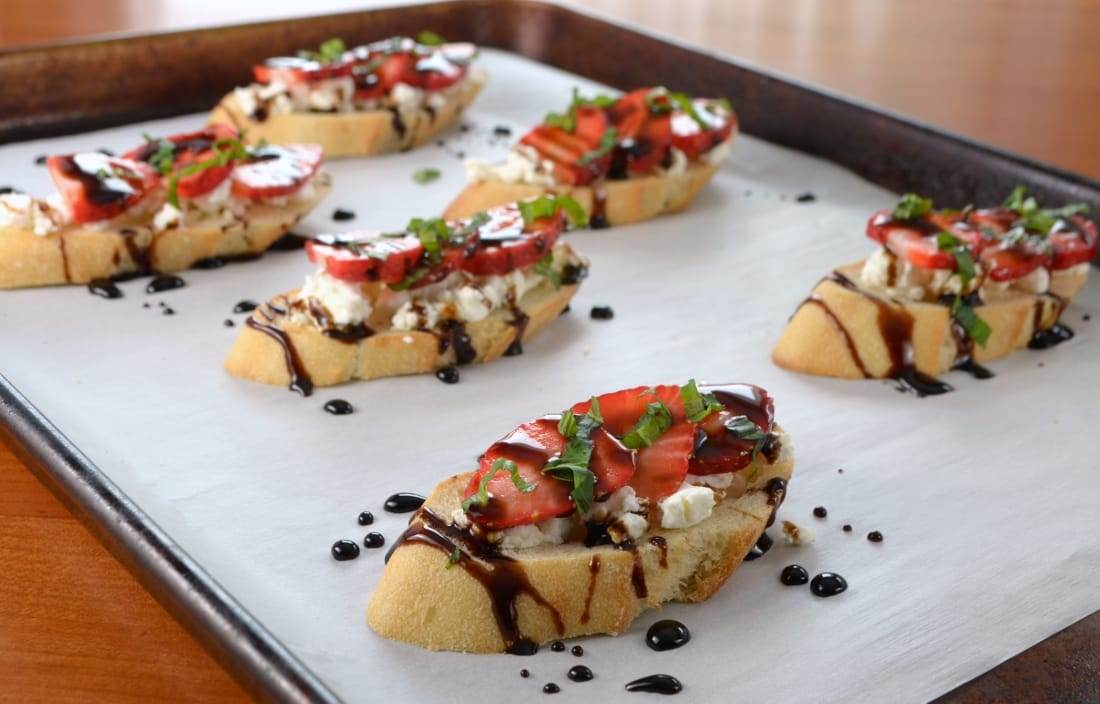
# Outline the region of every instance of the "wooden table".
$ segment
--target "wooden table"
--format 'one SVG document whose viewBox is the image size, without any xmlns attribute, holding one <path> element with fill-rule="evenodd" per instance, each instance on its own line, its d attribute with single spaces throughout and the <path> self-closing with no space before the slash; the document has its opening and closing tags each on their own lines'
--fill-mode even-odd
<svg viewBox="0 0 1100 704">
<path fill-rule="evenodd" d="M 1100 177 L 1100 45 L 1094 32 L 1100 25 L 1100 0 L 1051 0 L 1040 7 L 1028 0 L 952 2 L 942 0 L 586 0 L 586 6 L 834 88 L 943 127 L 1095 177 Z M 0 444 L 0 701 L 168 701 L 217 702 L 245 700 L 246 696 L 5 447 Z M 6 0 L 0 14 L 0 47 L 106 32 L 163 30 L 301 14 L 303 5 L 289 0 L 250 0 L 205 7 L 200 22 L 187 0 Z M 947 702 L 1024 701 L 1100 701 L 1100 613 L 1096 613 L 947 696 Z M 309 12 L 363 8 L 364 0 L 313 0 Z"/>
</svg>

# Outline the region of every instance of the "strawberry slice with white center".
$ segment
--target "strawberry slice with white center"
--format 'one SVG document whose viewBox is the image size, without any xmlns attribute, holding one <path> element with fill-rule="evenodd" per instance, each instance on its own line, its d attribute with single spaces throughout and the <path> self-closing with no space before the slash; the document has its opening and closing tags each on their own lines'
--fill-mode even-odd
<svg viewBox="0 0 1100 704">
<path fill-rule="evenodd" d="M 1026 276 L 1041 267 L 1050 267 L 1053 261 L 1053 249 L 1050 243 L 1039 236 L 1032 236 L 1016 242 L 1005 239 L 999 244 L 985 248 L 980 257 L 981 262 L 990 279 L 997 282 L 1013 281 Z"/>
<path fill-rule="evenodd" d="M 154 168 L 144 162 L 109 156 L 97 152 L 51 157 L 47 160 L 48 173 L 66 204 L 74 222 L 85 223 L 112 218 L 121 214 L 143 200 L 160 185 L 160 176 Z"/>
<path fill-rule="evenodd" d="M 1050 234 L 1049 238 L 1054 250 L 1052 270 L 1062 270 L 1080 264 L 1091 262 L 1097 256 L 1098 236 L 1096 223 L 1080 216 L 1074 216 L 1055 225 Z"/>
<path fill-rule="evenodd" d="M 641 386 L 601 395 L 597 397 L 604 422 L 602 427 L 619 437 L 626 435 L 640 418 L 644 415 L 649 404 L 660 401 L 670 409 L 674 423 L 684 419 L 684 409 L 679 386 L 671 385 L 661 385 L 653 387 Z M 589 412 L 591 405 L 590 400 L 573 405 L 572 409 L 577 415 Z"/>
<path fill-rule="evenodd" d="M 564 218 L 559 214 L 551 217 L 541 218 L 526 226 L 518 208 L 513 206 L 491 211 L 489 222 L 479 228 L 471 240 L 468 251 L 473 252 L 460 263 L 463 269 L 478 276 L 506 274 L 516 269 L 526 267 L 540 260 L 550 251 L 564 227 Z"/>
<path fill-rule="evenodd" d="M 538 419 L 522 425 L 491 446 L 482 457 L 478 471 L 474 473 L 462 496 L 466 500 L 478 494 L 482 477 L 492 471 L 494 464 L 501 460 L 515 463 L 521 478 L 534 489 L 528 492 L 521 491 L 507 471 L 497 471 L 487 484 L 489 499 L 485 505 L 471 504 L 467 510 L 470 519 L 487 529 L 500 530 L 511 527 L 542 522 L 548 519 L 569 514 L 575 509 L 570 497 L 571 485 L 542 473 L 542 469 L 549 460 L 562 452 L 566 441 L 557 428 L 557 421 L 553 419 Z"/>
<path fill-rule="evenodd" d="M 287 196 L 299 191 L 317 171 L 323 159 L 322 146 L 311 144 L 295 144 L 282 146 L 269 145 L 255 149 L 251 160 L 238 165 L 232 172 L 232 191 L 235 196 L 251 199 L 261 199 Z"/>
<path fill-rule="evenodd" d="M 353 283 L 380 281 L 387 284 L 398 284 L 418 266 L 425 249 L 419 239 L 414 235 L 392 238 L 373 233 L 356 235 L 346 235 L 341 239 L 321 237 L 307 242 L 306 247 L 310 261 L 323 264 L 327 274 L 341 280 Z"/>
</svg>

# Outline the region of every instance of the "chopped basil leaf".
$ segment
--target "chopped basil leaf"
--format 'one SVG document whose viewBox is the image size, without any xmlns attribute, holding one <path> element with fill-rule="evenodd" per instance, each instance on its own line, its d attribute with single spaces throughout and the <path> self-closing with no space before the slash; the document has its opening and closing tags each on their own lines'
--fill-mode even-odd
<svg viewBox="0 0 1100 704">
<path fill-rule="evenodd" d="M 339 60 L 343 56 L 346 51 L 346 46 L 343 40 L 339 38 L 331 38 L 321 44 L 317 52 L 306 50 L 298 52 L 301 58 L 309 59 L 321 63 L 333 63 Z"/>
<path fill-rule="evenodd" d="M 609 96 L 599 95 L 592 98 L 585 98 L 581 96 L 578 89 L 574 87 L 572 93 L 572 98 L 568 110 L 564 113 L 548 113 L 544 119 L 544 125 L 561 128 L 568 132 L 573 132 L 576 127 L 576 112 L 579 107 L 593 107 L 607 108 L 613 106 L 617 99 Z"/>
<path fill-rule="evenodd" d="M 581 166 L 586 166 L 592 162 L 610 153 L 615 147 L 617 143 L 618 133 L 615 128 L 609 127 L 604 133 L 598 146 L 594 149 L 582 155 L 578 161 Z"/>
<path fill-rule="evenodd" d="M 427 219 L 413 218 L 407 226 L 408 232 L 417 236 L 425 250 L 429 262 L 435 263 L 441 255 L 443 246 L 449 241 L 451 232 L 445 220 L 441 218 L 431 218 Z"/>
<path fill-rule="evenodd" d="M 672 415 L 670 410 L 662 401 L 657 401 L 648 404 L 645 412 L 630 431 L 622 439 L 622 443 L 628 448 L 637 450 L 649 446 L 672 425 Z"/>
<path fill-rule="evenodd" d="M 439 46 L 447 43 L 447 40 L 440 35 L 430 30 L 423 30 L 417 34 L 416 39 L 417 43 L 426 46 Z"/>
<path fill-rule="evenodd" d="M 973 308 L 963 302 L 960 296 L 956 298 L 952 308 L 952 315 L 964 329 L 970 338 L 984 348 L 992 331 L 990 326 L 978 315 Z"/>
<path fill-rule="evenodd" d="M 701 394 L 694 379 L 690 379 L 688 383 L 681 387 L 680 394 L 684 404 L 686 419 L 691 422 L 699 422 L 714 412 L 722 411 L 724 407 L 713 394 Z"/>
<path fill-rule="evenodd" d="M 575 228 L 585 227 L 588 223 L 588 216 L 584 209 L 573 198 L 563 195 L 556 196 L 542 195 L 537 198 L 516 203 L 526 225 L 530 225 L 536 220 L 555 215 L 559 209 L 564 210 Z"/>
<path fill-rule="evenodd" d="M 483 506 L 488 504 L 490 497 L 488 490 L 488 483 L 499 472 L 508 472 L 515 487 L 522 493 L 529 493 L 537 487 L 537 482 L 533 484 L 527 483 L 520 474 L 516 462 L 501 458 L 494 461 L 489 470 L 481 477 L 477 492 L 462 502 L 462 509 L 467 512 L 472 505 Z"/>
<path fill-rule="evenodd" d="M 1084 203 L 1071 204 L 1055 209 L 1046 209 L 1040 208 L 1035 198 L 1027 195 L 1027 190 L 1025 186 L 1019 184 L 1004 201 L 1003 207 L 1015 212 L 1021 217 L 1019 222 L 1026 230 L 1044 235 L 1048 234 L 1059 219 L 1063 219 L 1089 212 L 1089 206 Z"/>
<path fill-rule="evenodd" d="M 585 513 L 593 502 L 595 483 L 595 475 L 588 467 L 590 462 L 593 445 L 590 437 L 592 431 L 602 423 L 598 400 L 592 398 L 590 411 L 579 418 L 570 410 L 563 411 L 558 427 L 559 431 L 569 440 L 560 455 L 547 462 L 541 471 L 551 476 L 572 485 L 570 496 L 579 512 Z"/>
<path fill-rule="evenodd" d="M 553 255 L 549 251 L 544 257 L 537 262 L 534 268 L 534 272 L 547 278 L 556 289 L 560 288 L 562 284 L 562 278 L 560 273 L 553 268 Z"/>
<path fill-rule="evenodd" d="M 203 161 L 191 164 L 171 174 L 168 180 L 166 199 L 174 207 L 179 208 L 178 184 L 180 179 L 190 176 L 211 168 L 225 166 L 234 160 L 249 158 L 252 152 L 238 139 L 223 139 L 215 142 L 212 146 L 213 156 Z"/>
<path fill-rule="evenodd" d="M 570 439 L 576 435 L 578 429 L 576 417 L 572 410 L 568 409 L 562 412 L 558 425 L 558 430 L 565 438 Z"/>
<path fill-rule="evenodd" d="M 891 214 L 894 218 L 902 220 L 910 220 L 918 218 L 926 214 L 932 210 L 933 204 L 932 199 L 925 198 L 913 193 L 906 193 L 901 198 Z"/>
<path fill-rule="evenodd" d="M 425 184 L 435 181 L 441 177 L 441 173 L 438 169 L 432 168 L 422 168 L 415 171 L 412 178 L 416 183 Z"/>
<path fill-rule="evenodd" d="M 166 139 L 157 140 L 157 150 L 148 160 L 151 165 L 162 175 L 166 175 L 171 172 L 174 164 L 175 154 L 175 145 L 170 141 Z"/>
<path fill-rule="evenodd" d="M 752 451 L 752 458 L 755 459 L 756 455 L 760 452 L 768 438 L 768 434 L 764 431 L 755 423 L 745 415 L 739 415 L 733 417 L 726 421 L 725 426 L 727 430 L 739 439 L 755 441 L 754 447 Z M 751 477 L 750 481 L 756 478 Z"/>
<path fill-rule="evenodd" d="M 464 244 L 469 236 L 478 231 L 481 227 L 489 222 L 491 218 L 485 211 L 480 211 L 471 217 L 467 223 L 462 228 L 451 233 L 451 242 L 455 244 Z"/>
<path fill-rule="evenodd" d="M 444 569 L 449 569 L 459 562 L 461 558 L 461 549 L 456 545 L 454 549 L 448 558 L 448 562 Z"/>
</svg>

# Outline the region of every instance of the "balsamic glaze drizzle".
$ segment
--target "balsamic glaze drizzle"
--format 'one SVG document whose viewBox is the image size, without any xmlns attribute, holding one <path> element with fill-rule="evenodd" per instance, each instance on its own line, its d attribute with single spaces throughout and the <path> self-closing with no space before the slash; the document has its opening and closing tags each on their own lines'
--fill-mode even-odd
<svg viewBox="0 0 1100 704">
<path fill-rule="evenodd" d="M 679 693 L 683 687 L 680 681 L 676 678 L 670 675 L 664 674 L 654 674 L 634 680 L 626 684 L 625 687 L 628 692 L 639 692 L 656 693 L 669 695 Z"/>
</svg>

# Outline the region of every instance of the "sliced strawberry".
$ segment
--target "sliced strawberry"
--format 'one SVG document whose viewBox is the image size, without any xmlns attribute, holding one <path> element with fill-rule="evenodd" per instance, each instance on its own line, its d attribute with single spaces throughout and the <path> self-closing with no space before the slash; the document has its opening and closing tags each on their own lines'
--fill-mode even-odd
<svg viewBox="0 0 1100 704">
<path fill-rule="evenodd" d="M 625 446 L 601 426 L 592 431 L 593 451 L 589 467 L 597 476 L 596 497 L 603 497 L 628 484 L 636 473 L 637 454 Z"/>
<path fill-rule="evenodd" d="M 661 400 L 671 411 L 674 423 L 684 419 L 684 409 L 679 386 L 671 385 L 662 385 L 654 387 L 637 387 L 601 395 L 597 397 L 604 420 L 603 427 L 616 436 L 621 437 L 627 434 L 638 420 L 645 414 L 648 404 Z M 590 400 L 573 405 L 572 410 L 578 414 L 587 413 L 590 409 Z"/>
<path fill-rule="evenodd" d="M 236 166 L 232 174 L 232 191 L 234 195 L 250 199 L 279 197 L 289 195 L 299 190 L 318 170 L 323 159 L 323 149 L 317 144 L 295 144 L 283 146 L 272 145 L 256 148 L 252 161 Z"/>
<path fill-rule="evenodd" d="M 416 268 L 425 250 L 419 239 L 411 235 L 400 238 L 382 238 L 373 232 L 357 238 L 347 236 L 341 241 L 320 238 L 309 241 L 305 244 L 310 261 L 323 264 L 326 272 L 335 278 L 350 282 L 380 281 L 390 284 L 399 283 Z"/>
<path fill-rule="evenodd" d="M 375 71 L 386 93 L 399 83 L 418 87 L 422 84 L 416 69 L 416 58 L 410 53 L 402 52 L 390 54 L 384 57 L 381 64 Z"/>
<path fill-rule="evenodd" d="M 298 57 L 273 57 L 260 64 L 253 67 L 254 76 L 257 82 L 265 84 L 278 82 L 289 85 L 319 81 L 351 74 L 351 65 L 343 62 L 328 64 Z"/>
<path fill-rule="evenodd" d="M 589 150 L 597 149 L 601 144 L 609 125 L 605 111 L 595 106 L 578 106 L 575 111 L 575 128 L 573 134 L 585 143 Z"/>
<path fill-rule="evenodd" d="M 1097 251 L 1098 234 L 1096 223 L 1080 216 L 1075 216 L 1060 225 L 1056 225 L 1049 236 L 1054 251 L 1051 269 L 1056 270 L 1062 270 L 1080 264 L 1090 262 L 1096 257 Z"/>
<path fill-rule="evenodd" d="M 665 116 L 651 116 L 642 128 L 637 136 L 628 143 L 622 143 L 622 147 L 627 156 L 626 162 L 628 172 L 636 174 L 646 174 L 650 173 L 663 164 L 669 152 L 672 142 L 671 117 Z"/>
<path fill-rule="evenodd" d="M 569 495 L 572 487 L 567 483 L 543 474 L 542 469 L 548 460 L 560 453 L 565 445 L 565 438 L 558 432 L 556 420 L 540 419 L 523 424 L 489 448 L 481 459 L 478 470 L 471 478 L 463 494 L 464 500 L 478 493 L 481 478 L 489 472 L 497 460 L 508 460 L 515 463 L 522 478 L 530 485 L 535 485 L 532 491 L 525 493 L 516 487 L 509 473 L 501 471 L 490 479 L 487 486 L 490 498 L 485 506 L 471 505 L 467 513 L 473 521 L 486 528 L 493 530 L 540 522 L 552 518 L 569 514 L 575 509 Z"/>
<path fill-rule="evenodd" d="M 461 264 L 463 269 L 477 276 L 506 274 L 514 270 L 536 263 L 550 251 L 564 227 L 564 217 L 560 214 L 551 218 L 543 218 L 534 222 L 525 233 L 523 220 L 517 208 L 513 206 L 495 212 L 489 222 L 478 230 L 475 248 Z"/>
<path fill-rule="evenodd" d="M 460 81 L 466 74 L 466 68 L 457 68 L 453 73 L 446 73 L 439 71 L 434 71 L 422 72 L 421 80 L 425 90 L 432 91 L 442 90 L 451 86 Z"/>
<path fill-rule="evenodd" d="M 607 111 L 612 124 L 617 129 L 619 140 L 635 139 L 639 136 L 651 113 L 646 103 L 646 96 L 650 93 L 651 88 L 642 88 L 630 92 L 620 97 Z"/>
<path fill-rule="evenodd" d="M 638 496 L 646 498 L 652 502 L 657 501 L 675 492 L 681 485 L 688 471 L 695 440 L 696 424 L 684 421 L 675 424 L 655 440 L 651 446 L 638 451 L 637 470 L 629 484 Z"/>
<path fill-rule="evenodd" d="M 988 247 L 982 252 L 980 259 L 988 277 L 994 281 L 1013 281 L 1028 275 L 1039 267 L 1050 267 L 1053 260 L 1051 246 L 1039 246 L 1036 242 L 1013 244 L 1004 242 L 999 245 Z"/>
<path fill-rule="evenodd" d="M 109 156 L 97 152 L 51 157 L 47 160 L 47 168 L 50 176 L 66 204 L 74 222 L 84 223 L 112 218 L 134 206 L 160 185 L 160 177 L 157 171 L 144 162 Z"/>
<path fill-rule="evenodd" d="M 171 166 L 171 171 L 178 171 L 194 164 L 209 160 L 215 156 L 214 149 L 219 141 L 235 139 L 239 136 L 237 130 L 231 126 L 223 124 L 214 124 L 201 131 L 168 136 L 162 140 L 149 140 L 143 145 L 124 154 L 124 158 L 150 163 L 160 151 L 163 140 L 173 144 L 173 160 Z M 177 186 L 177 194 L 183 198 L 194 198 L 205 194 L 215 189 L 228 178 L 233 168 L 232 163 L 221 166 L 210 167 L 178 179 Z"/>
<path fill-rule="evenodd" d="M 574 185 L 585 185 L 591 182 L 605 171 L 611 155 L 581 165 L 581 159 L 593 149 L 585 139 L 570 133 L 558 126 L 538 125 L 519 141 L 534 148 L 544 158 L 553 162 L 555 166 L 555 179 L 563 183 Z"/>
</svg>

